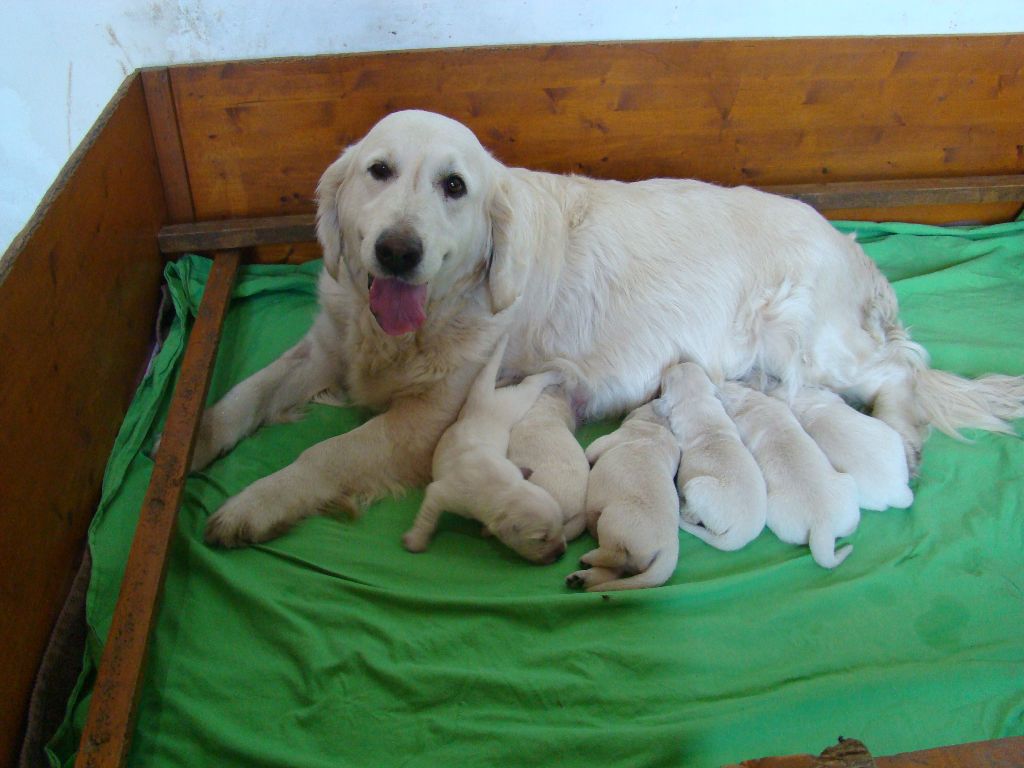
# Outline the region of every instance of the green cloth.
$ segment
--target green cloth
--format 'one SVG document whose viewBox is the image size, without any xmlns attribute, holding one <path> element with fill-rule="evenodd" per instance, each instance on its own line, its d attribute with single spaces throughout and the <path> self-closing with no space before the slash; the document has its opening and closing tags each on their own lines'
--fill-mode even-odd
<svg viewBox="0 0 1024 768">
<path fill-rule="evenodd" d="M 362 423 L 367 412 L 313 404 L 302 422 L 264 427 L 212 467 L 189 478 L 150 656 L 130 762 L 134 766 L 603 766 L 709 766 L 764 755 L 821 750 L 840 735 L 862 739 L 876 755 L 1024 733 L 1024 443 L 1016 438 L 975 432 L 967 444 L 936 433 L 928 440 L 912 509 L 864 513 L 850 558 L 833 573 L 814 565 L 807 549 L 780 543 L 768 530 L 742 551 L 725 554 L 681 533 L 679 565 L 663 588 L 604 596 L 569 591 L 562 580 L 593 543 L 585 534 L 555 566 L 533 566 L 479 533 L 477 524 L 445 515 L 431 548 L 421 556 L 404 552 L 399 541 L 423 496 L 420 490 L 374 506 L 358 521 L 314 518 L 269 544 L 230 552 L 202 544 L 204 522 L 230 494 L 293 460 L 305 447 Z M 1024 372 L 1024 222 L 966 230 L 907 225 L 839 224 L 856 233 L 895 285 L 905 321 L 939 367 L 965 374 Z M 192 256 L 169 265 L 166 274 L 178 316 L 125 421 L 105 477 L 103 498 L 89 533 L 94 562 L 87 612 L 92 632 L 83 675 L 62 729 L 49 746 L 52 765 L 70 765 L 152 463 L 147 454 L 160 427 L 209 264 Z M 211 400 L 277 356 L 304 333 L 314 315 L 316 265 L 244 267 L 235 291 L 213 380 Z M 613 427 L 607 422 L 580 429 L 584 444 Z"/>
</svg>

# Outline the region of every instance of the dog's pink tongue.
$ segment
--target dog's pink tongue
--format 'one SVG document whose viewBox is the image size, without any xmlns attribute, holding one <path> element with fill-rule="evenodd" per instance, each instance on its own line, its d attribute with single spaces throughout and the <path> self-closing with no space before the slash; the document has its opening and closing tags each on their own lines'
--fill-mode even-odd
<svg viewBox="0 0 1024 768">
<path fill-rule="evenodd" d="M 371 310 L 380 327 L 389 335 L 396 336 L 415 331 L 426 321 L 425 306 L 427 285 L 413 285 L 396 279 L 378 277 L 373 279 L 369 291 L 369 301 Z"/>
</svg>

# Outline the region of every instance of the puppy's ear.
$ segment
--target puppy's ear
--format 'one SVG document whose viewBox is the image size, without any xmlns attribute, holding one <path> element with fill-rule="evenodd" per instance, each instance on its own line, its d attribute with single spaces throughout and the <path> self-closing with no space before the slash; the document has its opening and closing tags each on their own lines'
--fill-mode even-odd
<svg viewBox="0 0 1024 768">
<path fill-rule="evenodd" d="M 496 314 L 510 307 L 522 293 L 526 280 L 527 249 L 530 245 L 525 242 L 521 232 L 522 227 L 516 223 L 522 220 L 512 206 L 510 182 L 504 177 L 496 183 L 489 204 L 492 246 L 487 265 L 487 282 L 492 314 Z"/>
<path fill-rule="evenodd" d="M 350 145 L 340 157 L 329 166 L 320 179 L 316 190 L 317 206 L 316 232 L 323 251 L 324 265 L 329 274 L 337 280 L 343 245 L 338 210 L 338 198 L 340 190 L 350 176 L 353 165 L 356 145 Z"/>
</svg>

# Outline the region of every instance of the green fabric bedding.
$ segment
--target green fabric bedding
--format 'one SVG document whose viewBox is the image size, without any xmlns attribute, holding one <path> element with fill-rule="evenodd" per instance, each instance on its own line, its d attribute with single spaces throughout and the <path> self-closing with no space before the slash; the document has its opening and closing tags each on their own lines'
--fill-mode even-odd
<svg viewBox="0 0 1024 768">
<path fill-rule="evenodd" d="M 821 750 L 840 735 L 862 739 L 876 755 L 1024 733 L 1024 441 L 978 432 L 968 444 L 936 433 L 928 440 L 912 509 L 864 513 L 850 558 L 833 573 L 814 565 L 807 549 L 781 543 L 767 530 L 742 552 L 722 553 L 682 533 L 678 569 L 664 588 L 605 596 L 569 591 L 562 580 L 593 542 L 584 534 L 554 566 L 532 566 L 478 533 L 478 525 L 446 515 L 429 551 L 415 556 L 402 550 L 400 537 L 415 513 L 422 491 L 375 505 L 358 521 L 315 518 L 267 545 L 229 552 L 202 544 L 203 523 L 227 496 L 294 459 L 305 447 L 365 421 L 367 412 L 314 404 L 301 422 L 266 427 L 188 483 L 151 652 L 130 765 L 157 766 L 709 766 L 762 755 Z M 1024 372 L 1024 222 L 967 230 L 901 225 L 838 225 L 856 233 L 897 288 L 905 321 L 939 367 L 969 375 Z M 90 538 L 94 564 L 87 609 L 91 633 L 82 680 L 49 752 L 52 765 L 71 765 L 151 465 L 148 454 L 160 425 L 210 264 L 193 256 L 168 266 L 166 275 L 178 315 L 167 342 L 137 394 L 111 458 Z M 239 278 L 212 384 L 211 400 L 274 358 L 303 334 L 315 313 L 315 265 L 247 267 Z M 578 435 L 585 444 L 613 425 L 586 425 Z"/>
</svg>

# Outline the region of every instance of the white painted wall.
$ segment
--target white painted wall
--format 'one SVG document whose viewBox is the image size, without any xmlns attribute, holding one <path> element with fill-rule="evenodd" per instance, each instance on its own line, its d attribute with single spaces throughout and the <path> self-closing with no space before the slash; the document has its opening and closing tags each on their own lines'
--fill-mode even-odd
<svg viewBox="0 0 1024 768">
<path fill-rule="evenodd" d="M 23 226 L 69 156 L 127 74 L 138 67 L 189 62 L 310 54 L 475 45 L 597 40 L 1024 32 L 1024 0 L 731 0 L 386 0 L 58 0 L 0 0 L 0 248 L 4 248 Z"/>
</svg>

